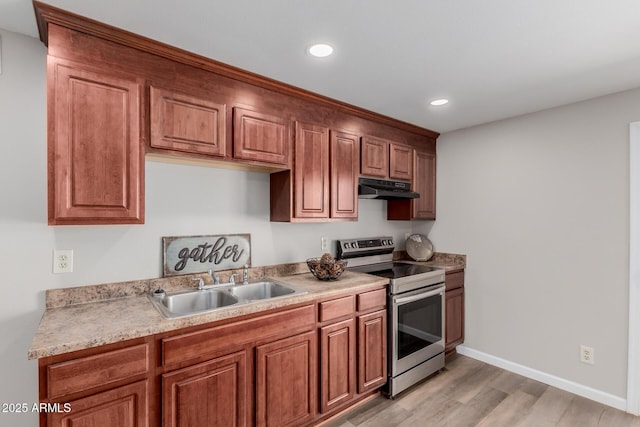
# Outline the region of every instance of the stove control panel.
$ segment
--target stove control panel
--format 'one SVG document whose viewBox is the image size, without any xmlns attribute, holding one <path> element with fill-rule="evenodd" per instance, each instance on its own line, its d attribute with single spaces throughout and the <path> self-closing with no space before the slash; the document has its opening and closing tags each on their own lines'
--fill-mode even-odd
<svg viewBox="0 0 640 427">
<path fill-rule="evenodd" d="M 367 238 L 361 238 L 342 240 L 338 240 L 337 244 L 338 250 L 338 258 L 349 258 L 363 256 L 380 254 L 393 252 L 394 246 L 393 237 L 389 236 L 383 236 L 385 237 Z"/>
</svg>

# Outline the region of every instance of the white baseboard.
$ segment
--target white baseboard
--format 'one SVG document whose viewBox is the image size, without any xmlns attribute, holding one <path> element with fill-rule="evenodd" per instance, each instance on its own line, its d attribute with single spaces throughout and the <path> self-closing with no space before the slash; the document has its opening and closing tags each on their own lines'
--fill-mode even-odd
<svg viewBox="0 0 640 427">
<path fill-rule="evenodd" d="M 586 386 L 540 371 L 473 349 L 462 345 L 457 347 L 457 352 L 461 354 L 501 368 L 572 393 L 623 411 L 627 411 L 627 404 L 626 399 Z"/>
</svg>

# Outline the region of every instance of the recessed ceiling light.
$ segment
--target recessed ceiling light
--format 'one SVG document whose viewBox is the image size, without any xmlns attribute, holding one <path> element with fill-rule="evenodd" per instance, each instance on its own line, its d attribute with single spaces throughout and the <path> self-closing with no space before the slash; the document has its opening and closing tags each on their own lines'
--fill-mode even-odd
<svg viewBox="0 0 640 427">
<path fill-rule="evenodd" d="M 446 104 L 450 101 L 447 99 L 441 98 L 439 99 L 431 100 L 430 105 L 435 106 L 441 106 Z"/>
<path fill-rule="evenodd" d="M 308 49 L 308 53 L 313 56 L 323 58 L 321 57 L 326 57 L 332 54 L 334 49 L 331 45 L 325 44 L 319 43 L 321 44 L 315 44 L 309 47 Z"/>
</svg>

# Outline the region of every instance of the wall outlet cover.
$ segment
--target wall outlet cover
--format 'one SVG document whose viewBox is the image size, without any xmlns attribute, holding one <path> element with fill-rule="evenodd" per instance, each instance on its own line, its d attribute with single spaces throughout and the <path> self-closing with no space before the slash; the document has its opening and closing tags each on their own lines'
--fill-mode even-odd
<svg viewBox="0 0 640 427">
<path fill-rule="evenodd" d="M 65 273 L 69 273 L 73 272 L 73 250 L 54 250 L 53 257 L 53 273 L 56 274 Z"/>
</svg>

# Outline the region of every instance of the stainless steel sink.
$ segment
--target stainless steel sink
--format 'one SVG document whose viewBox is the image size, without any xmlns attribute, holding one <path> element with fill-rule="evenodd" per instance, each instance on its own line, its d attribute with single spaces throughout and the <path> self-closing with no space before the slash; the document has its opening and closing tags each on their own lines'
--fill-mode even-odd
<svg viewBox="0 0 640 427">
<path fill-rule="evenodd" d="M 238 299 L 229 293 L 219 290 L 207 289 L 205 290 L 197 290 L 161 296 L 152 296 L 151 300 L 165 317 L 172 318 L 195 314 L 233 305 L 238 303 Z"/>
<path fill-rule="evenodd" d="M 193 290 L 168 294 L 163 293 L 150 295 L 149 299 L 165 318 L 176 318 L 198 314 L 226 307 L 247 304 L 262 300 L 304 294 L 306 291 L 293 288 L 278 282 L 270 280 L 261 281 L 247 284 L 228 284 L 208 286 L 200 290 Z"/>
<path fill-rule="evenodd" d="M 270 281 L 262 281 L 260 282 L 252 283 L 240 285 L 236 285 L 228 289 L 229 293 L 242 300 L 246 300 L 251 301 L 268 299 L 278 297 L 294 294 L 296 290 L 278 283 Z"/>
</svg>

